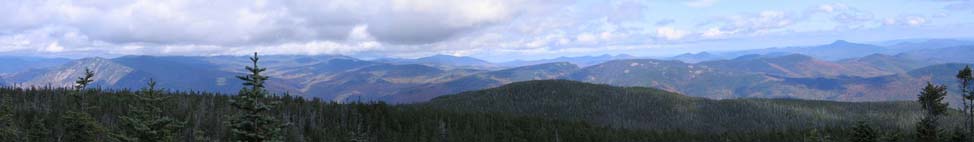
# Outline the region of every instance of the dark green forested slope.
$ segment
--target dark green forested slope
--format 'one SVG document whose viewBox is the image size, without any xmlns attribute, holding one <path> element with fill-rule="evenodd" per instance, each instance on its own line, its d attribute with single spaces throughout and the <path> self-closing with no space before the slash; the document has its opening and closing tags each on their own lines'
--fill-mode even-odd
<svg viewBox="0 0 974 142">
<path fill-rule="evenodd" d="M 632 128 L 652 130 L 681 130 L 693 132 L 708 132 L 719 133 L 741 131 L 766 132 L 827 127 L 843 127 L 851 125 L 858 121 L 866 121 L 887 128 L 891 128 L 909 131 L 922 114 L 919 106 L 914 102 L 878 102 L 860 103 L 775 99 L 757 99 L 713 100 L 686 96 L 655 89 L 639 87 L 617 87 L 564 80 L 543 80 L 514 83 L 497 88 L 475 91 L 440 97 L 426 103 L 417 106 L 452 110 L 459 112 L 498 112 L 562 120 L 579 120 L 619 128 Z"/>
<path fill-rule="evenodd" d="M 655 89 L 635 87 L 616 87 L 561 80 L 545 80 L 514 83 L 497 88 L 462 93 L 438 98 L 426 103 L 402 105 L 387 105 L 383 103 L 360 104 L 337 104 L 315 99 L 305 99 L 286 96 L 271 98 L 280 102 L 271 111 L 272 115 L 289 124 L 280 135 L 287 141 L 438 141 L 512 141 L 519 142 L 554 141 L 800 141 L 815 138 L 845 141 L 851 138 L 851 127 L 854 121 L 863 121 L 881 130 L 878 135 L 884 139 L 911 140 L 913 125 L 920 116 L 919 106 L 911 102 L 846 103 L 819 101 L 759 99 L 731 100 L 712 100 L 685 96 Z M 95 133 L 100 141 L 113 141 L 111 134 L 126 130 L 120 118 L 130 114 L 131 104 L 137 102 L 133 91 L 91 89 L 82 102 L 94 107 L 87 109 L 74 108 L 77 98 L 70 97 L 71 89 L 24 89 L 0 87 L 0 141 L 73 141 L 68 138 L 66 111 L 79 111 L 89 114 L 107 129 L 107 133 Z M 163 108 L 162 115 L 184 121 L 185 125 L 175 132 L 176 141 L 229 141 L 229 129 L 224 122 L 241 112 L 230 107 L 230 96 L 198 92 L 167 92 L 168 99 L 159 105 Z M 944 130 L 951 130 L 954 120 L 948 120 Z"/>
<path fill-rule="evenodd" d="M 370 141 L 393 142 L 463 141 L 467 142 L 486 141 L 530 142 L 547 141 L 604 141 L 608 142 L 631 141 L 790 141 L 802 139 L 807 133 L 803 131 L 785 131 L 769 133 L 740 132 L 716 134 L 700 134 L 683 131 L 659 130 L 633 130 L 610 128 L 583 122 L 520 116 L 503 113 L 455 112 L 429 108 L 398 105 L 387 105 L 383 103 L 361 104 L 340 104 L 325 102 L 318 99 L 309 100 L 291 97 L 275 97 L 280 103 L 272 109 L 272 115 L 289 124 L 281 134 L 285 141 L 293 142 L 312 141 Z M 0 141 L 32 142 L 37 141 L 76 141 L 69 138 L 68 120 L 65 114 L 69 111 L 79 111 L 90 114 L 95 119 L 94 123 L 105 127 L 107 131 L 103 133 L 94 132 L 97 141 L 115 141 L 111 135 L 122 133 L 126 130 L 120 118 L 130 114 L 131 104 L 137 102 L 133 91 L 122 90 L 118 91 L 93 89 L 83 98 L 85 103 L 93 107 L 89 109 L 74 108 L 75 98 L 70 97 L 71 89 L 21 89 L 0 87 Z M 199 92 L 168 92 L 166 101 L 160 104 L 163 109 L 162 116 L 172 117 L 186 123 L 174 133 L 176 141 L 229 141 L 229 129 L 226 125 L 227 119 L 241 112 L 230 107 L 230 96 Z M 845 129 L 835 129 L 821 132 L 840 137 Z"/>
</svg>

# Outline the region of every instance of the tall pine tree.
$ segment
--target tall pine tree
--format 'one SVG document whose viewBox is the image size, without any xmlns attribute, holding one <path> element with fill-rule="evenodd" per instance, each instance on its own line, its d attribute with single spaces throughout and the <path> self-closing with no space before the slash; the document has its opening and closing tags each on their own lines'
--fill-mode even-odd
<svg viewBox="0 0 974 142">
<path fill-rule="evenodd" d="M 974 130 L 974 91 L 972 91 L 972 83 L 974 83 L 974 75 L 972 75 L 972 70 L 968 65 L 964 69 L 960 70 L 956 76 L 960 84 L 959 88 L 960 87 L 963 105 L 962 108 L 963 114 L 965 115 L 964 120 L 965 128 L 963 129 L 965 132 L 966 138 L 974 138 Z M 974 139 L 967 139 L 970 141 L 974 141 Z"/>
<path fill-rule="evenodd" d="M 236 116 L 229 121 L 229 125 L 231 129 L 232 139 L 236 141 L 249 142 L 281 141 L 280 133 L 284 125 L 280 123 L 277 119 L 267 114 L 270 109 L 275 102 L 268 102 L 268 94 L 264 87 L 264 82 L 269 78 L 260 74 L 267 69 L 258 67 L 259 56 L 255 53 L 250 59 L 254 65 L 245 68 L 250 74 L 236 77 L 244 81 L 243 85 L 246 86 L 240 90 L 238 95 L 232 99 L 231 105 L 236 108 L 242 111 L 242 114 Z"/>
<path fill-rule="evenodd" d="M 127 115 L 120 118 L 122 122 L 122 133 L 113 135 L 116 140 L 126 142 L 164 142 L 175 141 L 175 137 L 178 130 L 182 128 L 185 123 L 174 118 L 163 115 L 163 111 L 161 107 L 168 97 L 161 95 L 161 90 L 155 89 L 156 82 L 150 79 L 147 84 L 147 87 L 140 90 L 138 95 L 135 95 L 136 100 L 130 107 L 130 111 Z"/>
<path fill-rule="evenodd" d="M 69 141 L 82 142 L 91 142 L 106 141 L 105 137 L 107 133 L 107 129 L 105 128 L 98 122 L 87 112 L 90 108 L 85 101 L 86 96 L 90 90 L 86 89 L 89 84 L 93 82 L 94 72 L 86 68 L 85 71 L 84 76 L 78 78 L 75 85 L 73 97 L 76 104 L 80 110 L 69 110 L 63 117 L 65 122 L 64 126 L 65 132 L 65 139 Z"/>
<path fill-rule="evenodd" d="M 939 118 L 946 113 L 948 104 L 942 101 L 947 94 L 946 90 L 946 86 L 940 85 L 934 85 L 928 82 L 919 95 L 919 101 L 923 109 L 926 113 L 916 127 L 917 140 L 920 141 L 929 142 L 938 141 L 941 130 L 939 127 Z"/>
</svg>

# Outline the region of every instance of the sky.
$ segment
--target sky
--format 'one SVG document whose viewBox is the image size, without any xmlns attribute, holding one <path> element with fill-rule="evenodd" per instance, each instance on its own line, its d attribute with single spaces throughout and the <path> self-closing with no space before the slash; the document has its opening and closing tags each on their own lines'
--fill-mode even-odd
<svg viewBox="0 0 974 142">
<path fill-rule="evenodd" d="M 626 54 L 638 56 L 667 56 L 690 52 L 739 50 L 773 47 L 827 44 L 838 39 L 856 42 L 874 42 L 887 40 L 925 38 L 974 38 L 974 0 L 657 0 L 651 1 L 629 0 L 325 0 L 16 0 L 2 0 L 0 4 L 0 51 L 0 55 L 82 58 L 95 56 L 110 57 L 127 55 L 190 56 L 243 55 L 255 52 L 266 54 L 299 55 L 339 54 L 362 58 L 414 58 L 439 54 L 474 57 L 496 62 L 516 60 L 528 60 L 570 56 L 613 54 Z"/>
</svg>

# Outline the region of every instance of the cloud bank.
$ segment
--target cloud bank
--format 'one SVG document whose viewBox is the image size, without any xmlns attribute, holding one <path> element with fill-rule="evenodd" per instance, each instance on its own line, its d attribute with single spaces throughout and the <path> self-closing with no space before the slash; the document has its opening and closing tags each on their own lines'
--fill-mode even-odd
<svg viewBox="0 0 974 142">
<path fill-rule="evenodd" d="M 60 0 L 9 0 L 0 7 L 0 55 L 90 56 L 135 55 L 240 55 L 256 51 L 272 54 L 342 54 L 366 57 L 415 57 L 436 54 L 471 55 L 492 58 L 502 58 L 506 56 L 591 54 L 595 52 L 607 52 L 651 49 L 664 45 L 739 39 L 765 35 L 784 34 L 799 35 L 803 32 L 867 29 L 871 28 L 924 26 L 946 21 L 963 24 L 965 20 L 937 20 L 938 17 L 955 17 L 959 14 L 905 13 L 875 13 L 869 9 L 860 9 L 853 5 L 835 2 L 810 4 L 782 5 L 799 8 L 780 9 L 740 6 L 728 1 L 707 0 L 667 1 L 614 0 L 608 1 L 502 0 L 335 0 L 313 1 L 309 0 L 253 1 L 219 0 L 200 1 L 186 0 L 104 0 L 82 1 Z M 952 10 L 969 10 L 970 1 L 928 1 L 942 5 L 939 9 Z M 692 11 L 709 11 L 719 14 L 700 14 Z"/>
</svg>

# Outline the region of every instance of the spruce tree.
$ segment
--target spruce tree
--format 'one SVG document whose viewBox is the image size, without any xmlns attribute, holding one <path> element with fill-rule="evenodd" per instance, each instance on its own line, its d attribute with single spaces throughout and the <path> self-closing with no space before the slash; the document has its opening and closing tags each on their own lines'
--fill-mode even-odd
<svg viewBox="0 0 974 142">
<path fill-rule="evenodd" d="M 852 136 L 852 142 L 877 142 L 878 139 L 877 130 L 870 126 L 864 121 L 858 121 L 856 125 L 852 128 L 853 133 Z"/>
<path fill-rule="evenodd" d="M 934 85 L 928 82 L 924 88 L 919 96 L 919 101 L 923 109 L 926 113 L 916 127 L 917 135 L 917 140 L 927 142 L 938 141 L 940 131 L 942 130 L 938 128 L 939 126 L 939 118 L 944 115 L 947 109 L 948 104 L 943 102 L 942 101 L 947 94 L 946 90 L 946 86 L 940 85 Z"/>
<path fill-rule="evenodd" d="M 122 122 L 122 133 L 113 135 L 118 141 L 129 142 L 144 142 L 148 141 L 157 142 L 164 142 L 175 141 L 175 136 L 178 131 L 185 123 L 174 118 L 162 115 L 163 112 L 161 107 L 168 97 L 161 95 L 161 90 L 155 89 L 156 82 L 150 79 L 147 84 L 147 87 L 140 90 L 138 95 L 135 95 L 136 101 L 130 105 L 130 111 L 127 115 L 120 118 Z"/>
<path fill-rule="evenodd" d="M 268 99 L 268 94 L 264 87 L 264 83 L 269 77 L 260 74 L 267 69 L 258 67 L 259 58 L 256 52 L 250 59 L 254 65 L 245 67 L 249 74 L 244 76 L 236 76 L 243 81 L 244 88 L 239 91 L 239 94 L 232 99 L 231 105 L 243 113 L 234 117 L 228 122 L 231 129 L 232 139 L 236 141 L 249 142 L 281 141 L 280 132 L 284 125 L 279 122 L 273 117 L 267 114 L 275 102 L 269 102 L 265 103 Z"/>
<path fill-rule="evenodd" d="M 966 136 L 974 136 L 974 91 L 972 91 L 972 83 L 974 83 L 974 75 L 972 75 L 972 70 L 969 66 L 965 66 L 965 68 L 959 71 L 956 77 L 960 83 L 960 87 L 963 105 L 962 107 L 962 111 L 965 116 L 964 122 L 965 126 L 964 131 Z M 971 141 L 974 141 L 974 139 L 967 139 Z"/>
<path fill-rule="evenodd" d="M 107 133 L 107 129 L 100 124 L 88 113 L 83 111 L 90 109 L 84 101 L 88 91 L 86 88 L 92 81 L 93 83 L 94 72 L 89 69 L 85 69 L 85 73 L 83 77 L 79 77 L 76 83 L 73 97 L 76 105 L 79 110 L 68 110 L 63 117 L 65 122 L 64 126 L 65 135 L 65 139 L 69 141 L 82 142 L 95 142 L 104 141 L 104 137 Z"/>
</svg>

